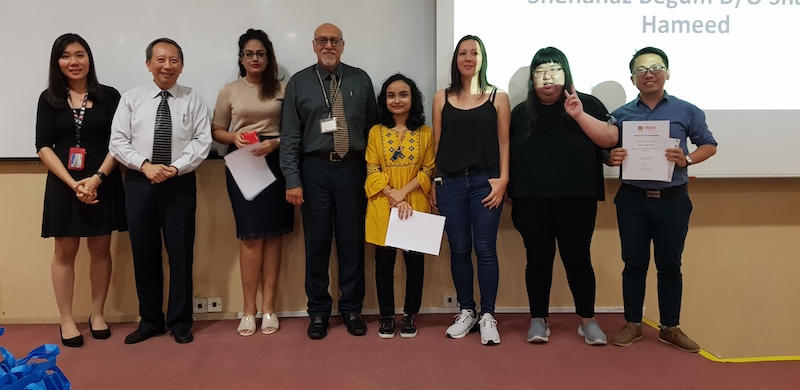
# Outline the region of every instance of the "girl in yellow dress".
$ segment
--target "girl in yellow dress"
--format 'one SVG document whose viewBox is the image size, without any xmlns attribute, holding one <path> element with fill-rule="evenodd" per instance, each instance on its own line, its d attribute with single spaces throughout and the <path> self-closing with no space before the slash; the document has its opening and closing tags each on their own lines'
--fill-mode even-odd
<svg viewBox="0 0 800 390">
<path fill-rule="evenodd" d="M 409 218 L 413 211 L 430 212 L 429 196 L 435 160 L 432 129 L 424 123 L 423 97 L 415 83 L 404 75 L 396 74 L 385 81 L 377 100 L 380 123 L 370 129 L 366 153 L 367 173 L 365 188 L 368 199 L 366 218 L 366 241 L 375 245 L 376 282 L 381 318 L 378 334 L 382 338 L 391 338 L 395 336 L 394 269 L 397 248 L 384 246 L 391 208 L 397 208 L 401 219 Z M 406 292 L 403 318 L 400 331 L 401 337 L 407 338 L 416 336 L 415 316 L 420 309 L 424 274 L 424 254 L 404 251 L 406 270 Z"/>
</svg>

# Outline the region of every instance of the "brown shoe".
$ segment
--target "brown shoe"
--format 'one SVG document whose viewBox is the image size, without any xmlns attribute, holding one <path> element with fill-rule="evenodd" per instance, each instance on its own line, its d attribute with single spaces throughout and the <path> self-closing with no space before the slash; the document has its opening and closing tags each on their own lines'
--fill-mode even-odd
<svg viewBox="0 0 800 390">
<path fill-rule="evenodd" d="M 631 345 L 635 341 L 643 339 L 642 333 L 641 324 L 637 324 L 629 322 L 619 330 L 618 333 L 613 336 L 612 341 L 613 345 L 625 347 Z"/>
<path fill-rule="evenodd" d="M 700 351 L 699 345 L 693 341 L 681 331 L 681 329 L 676 326 L 672 326 L 660 330 L 658 339 L 662 342 L 672 345 L 681 350 L 686 352 L 695 353 Z"/>
</svg>

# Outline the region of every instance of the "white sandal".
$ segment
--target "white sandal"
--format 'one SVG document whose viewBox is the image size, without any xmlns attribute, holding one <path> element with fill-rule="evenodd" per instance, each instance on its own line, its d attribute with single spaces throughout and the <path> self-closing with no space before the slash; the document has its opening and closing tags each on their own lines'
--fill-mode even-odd
<svg viewBox="0 0 800 390">
<path fill-rule="evenodd" d="M 238 334 L 242 336 L 250 336 L 254 334 L 256 330 L 255 315 L 244 315 L 241 319 L 240 323 L 237 329 Z"/>
<path fill-rule="evenodd" d="M 280 329 L 278 317 L 276 313 L 270 314 L 266 313 L 262 315 L 262 320 L 261 329 L 263 334 L 271 334 L 276 332 Z"/>
</svg>

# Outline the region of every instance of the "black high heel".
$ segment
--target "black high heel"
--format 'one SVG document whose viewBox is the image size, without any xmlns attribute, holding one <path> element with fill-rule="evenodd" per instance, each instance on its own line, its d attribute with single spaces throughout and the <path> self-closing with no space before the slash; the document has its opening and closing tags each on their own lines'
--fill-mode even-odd
<svg viewBox="0 0 800 390">
<path fill-rule="evenodd" d="M 110 327 L 106 329 L 102 330 L 95 330 L 92 328 L 91 315 L 90 313 L 88 323 L 89 321 L 89 327 L 93 338 L 102 340 L 104 339 L 108 339 L 111 335 Z"/>
<path fill-rule="evenodd" d="M 60 332 L 61 336 L 61 341 L 64 346 L 74 348 L 81 347 L 84 343 L 84 339 L 82 335 L 79 335 L 75 337 L 67 339 L 63 338 L 63 331 L 61 327 L 59 327 Z"/>
</svg>

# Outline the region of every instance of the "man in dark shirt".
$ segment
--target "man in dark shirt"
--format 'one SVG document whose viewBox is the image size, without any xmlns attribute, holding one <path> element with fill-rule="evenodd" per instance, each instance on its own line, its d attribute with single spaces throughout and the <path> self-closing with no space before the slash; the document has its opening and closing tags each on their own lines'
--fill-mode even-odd
<svg viewBox="0 0 800 390">
<path fill-rule="evenodd" d="M 335 229 L 341 296 L 337 305 L 350 334 L 363 336 L 368 328 L 360 316 L 364 295 L 364 220 L 366 201 L 364 190 L 366 167 L 363 153 L 366 147 L 367 133 L 376 120 L 377 108 L 373 86 L 370 78 L 363 70 L 341 63 L 340 58 L 345 46 L 341 29 L 327 22 L 316 29 L 312 43 L 319 62 L 293 75 L 288 83 L 283 106 L 280 155 L 282 172 L 286 178 L 286 200 L 301 207 L 304 227 L 306 258 L 306 292 L 308 299 L 308 313 L 311 319 L 307 335 L 314 340 L 326 337 L 333 300 L 328 291 L 329 281 L 328 272 L 332 237 Z"/>
</svg>

